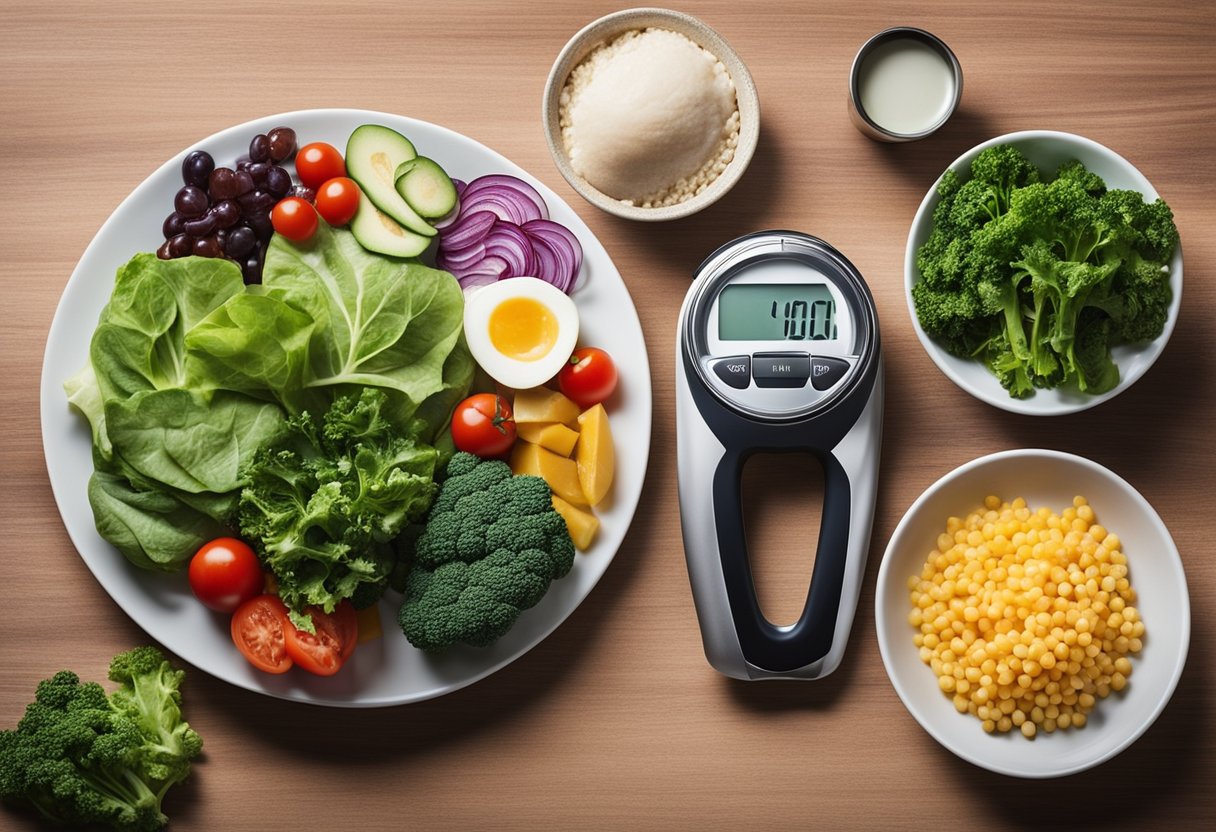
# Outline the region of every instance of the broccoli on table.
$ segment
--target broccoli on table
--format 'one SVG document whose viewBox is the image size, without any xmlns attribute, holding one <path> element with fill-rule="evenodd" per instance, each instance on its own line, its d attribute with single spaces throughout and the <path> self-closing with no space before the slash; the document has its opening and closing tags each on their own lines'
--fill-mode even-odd
<svg viewBox="0 0 1216 832">
<path fill-rule="evenodd" d="M 173 669 L 157 648 L 143 646 L 113 658 L 108 677 L 121 686 L 109 696 L 97 682 L 82 683 L 74 672 L 63 670 L 38 684 L 34 698 L 15 730 L 0 731 L 0 799 L 30 805 L 49 819 L 72 825 L 100 824 L 122 832 L 141 832 L 161 829 L 167 821 L 160 804 L 169 788 L 187 778 L 191 761 L 201 753 L 202 739 L 181 717 L 179 687 L 185 673 Z"/>
<path fill-rule="evenodd" d="M 432 507 L 424 530 L 416 541 L 413 566 L 406 579 L 405 598 L 397 620 L 412 645 L 432 652 L 459 643 L 487 647 L 513 627 L 521 612 L 535 605 L 545 594 L 553 580 L 566 576 L 574 563 L 574 547 L 563 519 L 553 509 L 550 488 L 541 477 L 514 476 L 506 463 L 457 452 L 448 465 L 447 476 Z"/>
</svg>

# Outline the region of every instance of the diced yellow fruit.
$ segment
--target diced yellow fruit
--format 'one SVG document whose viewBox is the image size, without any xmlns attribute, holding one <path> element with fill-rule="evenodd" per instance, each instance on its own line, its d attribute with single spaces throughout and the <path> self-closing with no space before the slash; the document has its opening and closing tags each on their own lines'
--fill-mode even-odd
<svg viewBox="0 0 1216 832">
<path fill-rule="evenodd" d="M 383 633 L 378 603 L 357 612 L 358 636 L 358 643 L 374 640 L 381 637 Z"/>
<path fill-rule="evenodd" d="M 527 423 L 517 426 L 518 436 L 527 441 L 537 444 L 565 457 L 570 456 L 578 439 L 578 432 L 569 428 L 562 424 Z"/>
<path fill-rule="evenodd" d="M 510 466 L 514 474 L 538 476 L 544 479 L 554 494 L 575 505 L 586 507 L 587 503 L 580 485 L 577 466 L 573 460 L 558 455 L 536 444 L 521 440 L 516 442 L 511 455 Z"/>
<path fill-rule="evenodd" d="M 597 505 L 609 491 L 614 476 L 615 458 L 612 438 L 606 411 L 600 403 L 579 415 L 578 420 L 581 430 L 576 452 L 577 470 L 579 483 L 589 505 Z"/>
<path fill-rule="evenodd" d="M 559 392 L 542 387 L 537 387 L 517 391 L 512 406 L 514 418 L 517 425 L 529 423 L 561 423 L 577 431 L 579 410 L 576 404 Z"/>
<path fill-rule="evenodd" d="M 578 508 L 557 496 L 552 496 L 553 508 L 562 516 L 575 546 L 581 551 L 588 550 L 598 529 L 599 523 L 598 519 L 591 513 Z"/>
</svg>

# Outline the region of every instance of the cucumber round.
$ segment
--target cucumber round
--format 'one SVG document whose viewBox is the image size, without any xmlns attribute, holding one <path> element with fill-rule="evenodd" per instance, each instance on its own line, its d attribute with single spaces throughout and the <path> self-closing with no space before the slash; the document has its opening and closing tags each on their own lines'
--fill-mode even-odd
<svg viewBox="0 0 1216 832">
<path fill-rule="evenodd" d="M 399 224 L 394 219 L 382 212 L 364 195 L 360 200 L 359 207 L 349 226 L 351 232 L 360 245 L 371 251 L 392 256 L 405 257 L 415 257 L 423 253 L 431 243 L 432 238 L 417 234 Z"/>
<path fill-rule="evenodd" d="M 346 150 L 346 163 L 348 174 L 377 208 L 401 225 L 417 234 L 429 237 L 435 236 L 436 230 L 413 210 L 395 189 L 395 171 L 403 163 L 417 157 L 414 146 L 406 137 L 391 129 L 380 125 L 367 124 L 356 128 L 349 138 Z"/>
<path fill-rule="evenodd" d="M 400 163 L 395 172 L 395 188 L 399 195 L 423 218 L 439 218 L 445 216 L 455 208 L 457 201 L 457 192 L 452 180 L 438 164 L 427 157 L 417 156 L 416 158 Z"/>
</svg>

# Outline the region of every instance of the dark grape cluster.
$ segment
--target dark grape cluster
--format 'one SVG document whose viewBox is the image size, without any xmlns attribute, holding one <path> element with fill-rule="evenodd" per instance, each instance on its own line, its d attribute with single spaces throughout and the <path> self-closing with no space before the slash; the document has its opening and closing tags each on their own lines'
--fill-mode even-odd
<svg viewBox="0 0 1216 832">
<path fill-rule="evenodd" d="M 217 167 L 211 155 L 203 150 L 192 151 L 183 159 L 182 170 L 183 187 L 175 195 L 173 212 L 165 219 L 162 230 L 166 240 L 157 251 L 158 258 L 169 259 L 191 255 L 228 258 L 241 266 L 246 284 L 260 282 L 266 246 L 274 231 L 270 216 L 271 210 L 280 199 L 290 194 L 300 196 L 289 172 L 279 164 L 291 159 L 297 148 L 296 134 L 290 127 L 277 127 L 267 133 L 253 136 L 247 156 L 240 157 L 233 168 Z"/>
</svg>

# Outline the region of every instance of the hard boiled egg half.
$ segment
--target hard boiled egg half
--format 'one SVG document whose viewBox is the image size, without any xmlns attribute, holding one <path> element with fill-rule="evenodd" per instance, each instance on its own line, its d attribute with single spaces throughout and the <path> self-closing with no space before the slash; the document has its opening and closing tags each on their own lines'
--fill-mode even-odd
<svg viewBox="0 0 1216 832">
<path fill-rule="evenodd" d="M 515 389 L 525 389 L 542 385 L 556 375 L 573 352 L 578 337 L 579 321 L 577 309 L 570 297 L 549 283 L 534 277 L 517 277 L 499 280 L 465 296 L 464 330 L 467 343 L 474 359 L 497 382 Z"/>
</svg>

